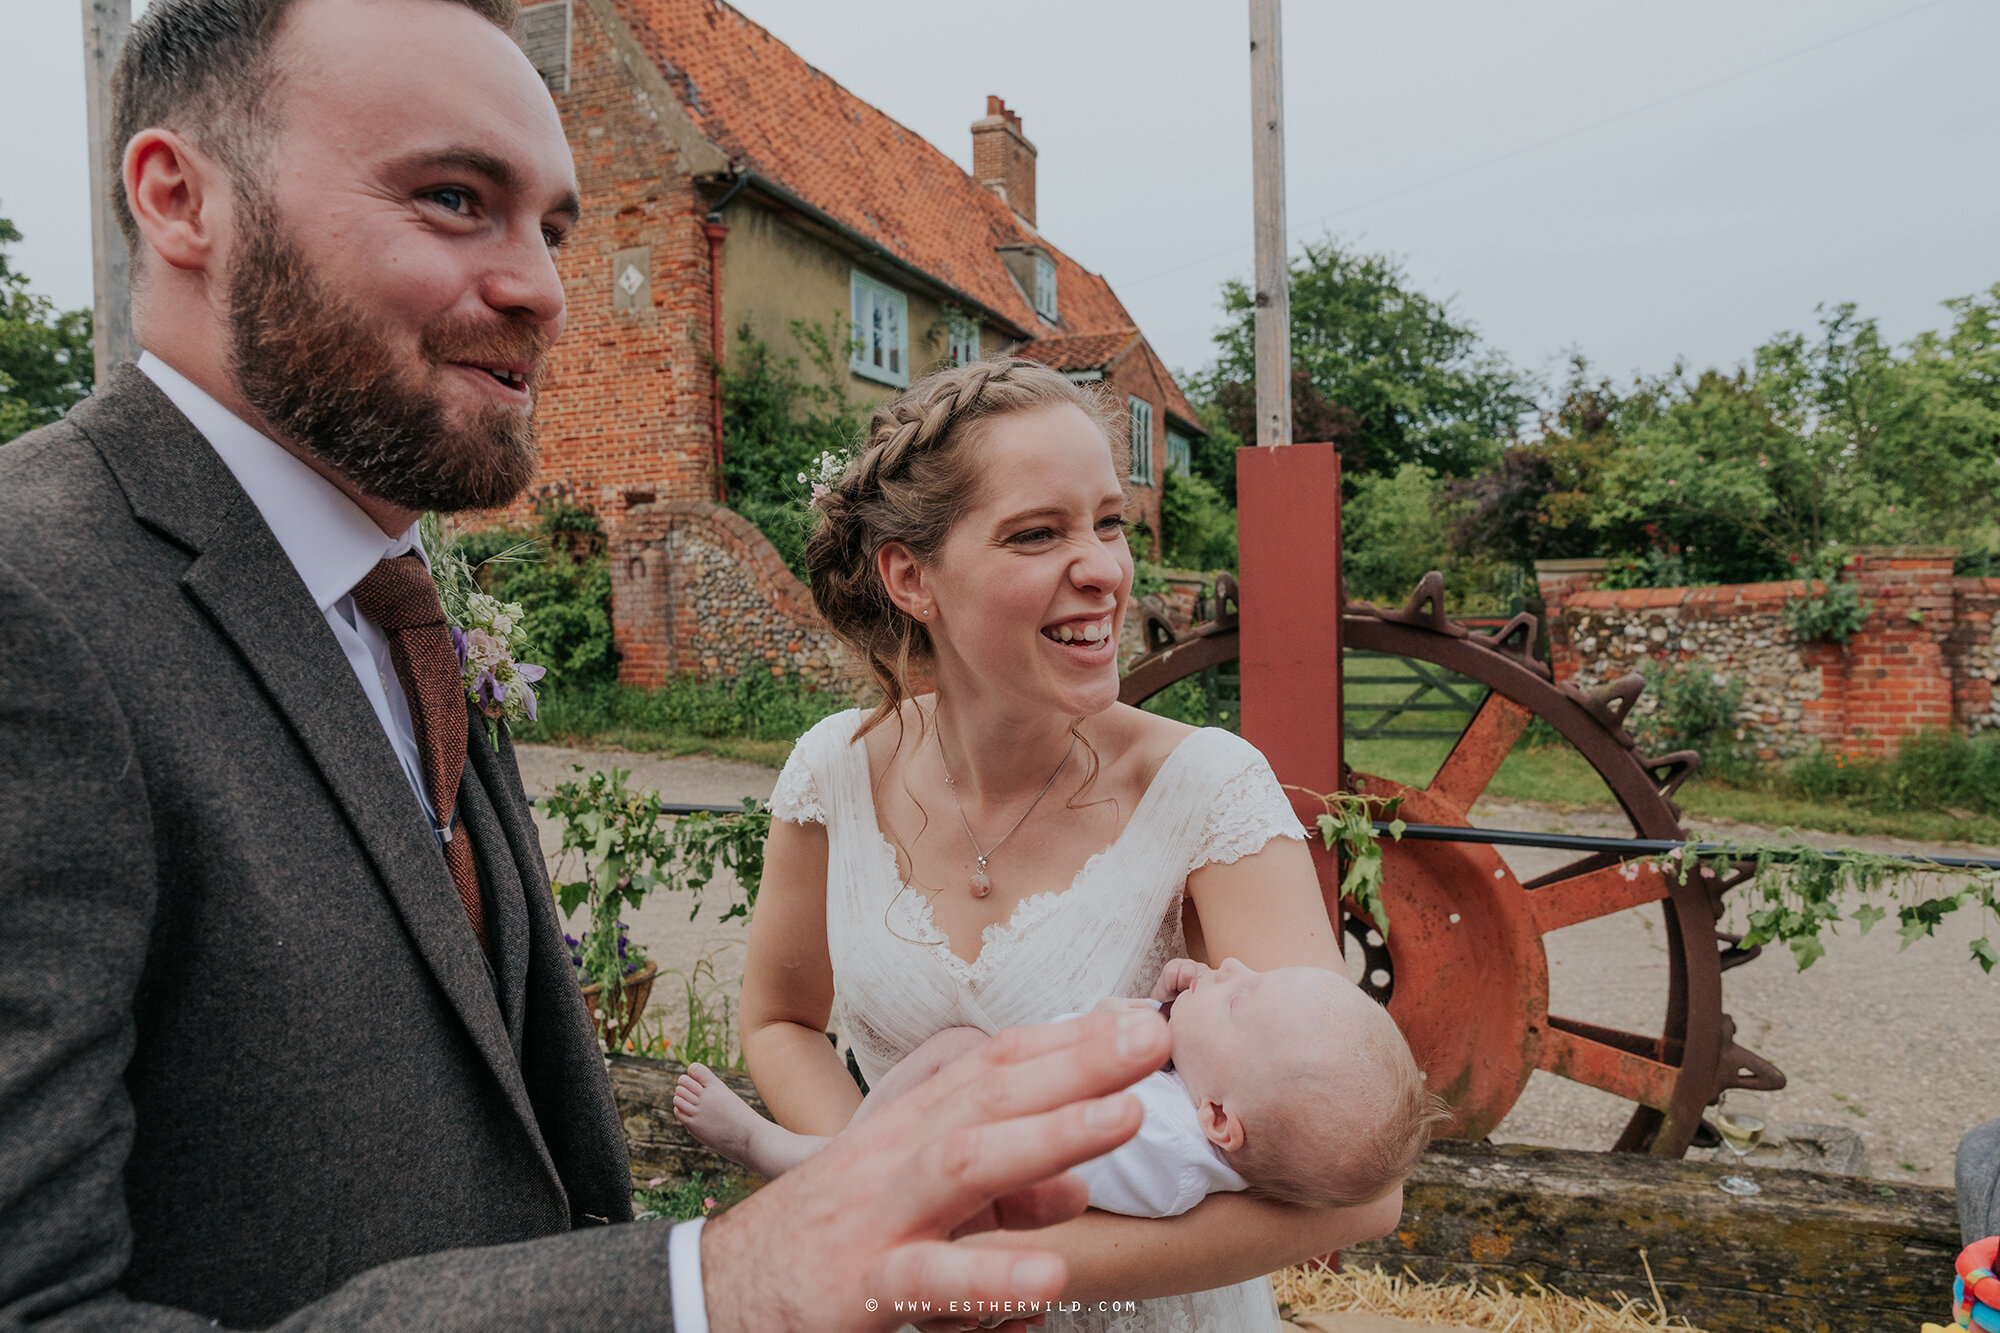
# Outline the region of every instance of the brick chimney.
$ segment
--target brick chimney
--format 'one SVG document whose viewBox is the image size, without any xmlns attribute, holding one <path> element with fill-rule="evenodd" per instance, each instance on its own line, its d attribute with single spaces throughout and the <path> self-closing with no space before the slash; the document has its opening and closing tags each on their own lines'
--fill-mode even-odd
<svg viewBox="0 0 2000 1333">
<path fill-rule="evenodd" d="M 973 177 L 984 187 L 994 192 L 1032 227 L 1036 219 L 1035 168 L 1037 148 L 1023 136 L 1019 115 L 1007 109 L 1001 97 L 988 95 L 986 115 L 971 124 L 973 143 Z"/>
</svg>

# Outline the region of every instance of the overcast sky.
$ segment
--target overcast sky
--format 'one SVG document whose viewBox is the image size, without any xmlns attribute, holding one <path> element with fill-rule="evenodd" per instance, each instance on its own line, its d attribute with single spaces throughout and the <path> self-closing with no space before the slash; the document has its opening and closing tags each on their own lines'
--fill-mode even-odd
<svg viewBox="0 0 2000 1333">
<path fill-rule="evenodd" d="M 1290 0 L 1284 34 L 1290 232 L 1295 242 L 1329 233 L 1402 257 L 1419 288 L 1452 301 L 1496 347 L 1528 371 L 1551 372 L 1573 347 L 1613 374 L 1736 362 L 1777 330 L 1809 327 L 1817 302 L 1854 301 L 1898 341 L 1944 321 L 1938 302 L 2000 282 L 2000 9 L 1995 0 L 1687 0 L 1645 6 L 1601 0 L 1408 0 L 1392 5 Z M 1017 0 L 1005 6 L 924 0 L 743 0 L 741 8 L 820 67 L 969 167 L 969 127 L 990 92 L 1004 96 L 1039 149 L 1039 224 L 1052 241 L 1110 280 L 1168 364 L 1192 370 L 1210 360 L 1221 282 L 1251 268 L 1247 30 L 1242 0 Z M 0 210 L 27 235 L 13 257 L 38 288 L 67 308 L 91 300 L 78 0 L 0 0 Z"/>
</svg>

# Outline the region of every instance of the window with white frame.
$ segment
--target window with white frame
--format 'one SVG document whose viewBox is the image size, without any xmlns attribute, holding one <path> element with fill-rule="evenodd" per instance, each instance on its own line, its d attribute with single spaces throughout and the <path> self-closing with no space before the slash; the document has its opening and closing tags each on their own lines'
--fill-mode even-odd
<svg viewBox="0 0 2000 1333">
<path fill-rule="evenodd" d="M 1034 305 L 1038 314 L 1052 321 L 1057 318 L 1057 296 L 1056 267 L 1053 261 L 1044 255 L 1036 255 L 1034 268 L 1035 278 Z"/>
<path fill-rule="evenodd" d="M 1153 408 L 1151 404 L 1135 396 L 1128 400 L 1128 437 L 1130 445 L 1130 479 L 1136 484 L 1153 485 L 1152 449 L 1153 431 Z"/>
<path fill-rule="evenodd" d="M 968 319 L 954 318 L 950 324 L 948 352 L 952 364 L 961 366 L 970 364 L 980 359 L 979 329 L 977 323 Z"/>
<path fill-rule="evenodd" d="M 1192 471 L 1192 453 L 1190 440 L 1171 430 L 1167 430 L 1167 464 L 1169 470 L 1184 475 L 1190 475 Z"/>
<path fill-rule="evenodd" d="M 905 294 L 857 271 L 851 271 L 851 316 L 854 343 L 849 368 L 856 374 L 899 387 L 908 385 L 907 300 Z"/>
</svg>

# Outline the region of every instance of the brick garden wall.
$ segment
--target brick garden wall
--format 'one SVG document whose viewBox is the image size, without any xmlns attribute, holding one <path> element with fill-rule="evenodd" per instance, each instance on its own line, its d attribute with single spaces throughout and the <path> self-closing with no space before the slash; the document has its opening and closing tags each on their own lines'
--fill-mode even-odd
<svg viewBox="0 0 2000 1333">
<path fill-rule="evenodd" d="M 707 502 L 682 500 L 629 508 L 610 544 L 614 633 L 621 656 L 620 681 L 650 688 L 682 674 L 705 680 L 734 678 L 746 670 L 764 670 L 775 676 L 795 676 L 825 688 L 840 685 L 845 655 L 810 603 L 810 595 L 761 532 L 736 513 Z"/>
<path fill-rule="evenodd" d="M 1862 548 L 1854 572 L 1862 597 L 1873 605 L 1867 621 L 1846 646 L 1799 643 L 1784 620 L 1785 603 L 1814 591 L 1803 581 L 1731 586 L 1610 591 L 1592 588 L 1584 571 L 1569 567 L 1540 571 L 1556 677 L 1588 688 L 1631 672 L 1646 658 L 1702 664 L 1745 685 L 1738 732 L 1765 758 L 1789 757 L 1817 747 L 1878 755 L 1892 754 L 1901 738 L 1924 730 L 2000 728 L 2000 622 L 2000 579 L 1955 579 L 1951 548 Z"/>
</svg>

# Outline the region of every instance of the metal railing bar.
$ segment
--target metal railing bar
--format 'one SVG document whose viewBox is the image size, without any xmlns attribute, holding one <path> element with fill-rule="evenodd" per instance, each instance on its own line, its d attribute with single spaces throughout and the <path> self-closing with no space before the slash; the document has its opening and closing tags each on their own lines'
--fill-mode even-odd
<svg viewBox="0 0 2000 1333">
<path fill-rule="evenodd" d="M 1451 842 L 1639 855 L 1664 854 L 1680 848 L 1700 855 L 1725 854 L 1732 850 L 1732 844 L 1658 839 L 1622 838 L 1452 826 L 1406 824 L 1401 835 L 1404 840 Z M 1919 856 L 1895 854 L 1889 857 L 1898 861 L 1956 869 L 2000 870 L 2000 859 Z M 1389 832 L 1389 821 L 1373 821 L 1377 835 Z"/>
</svg>

